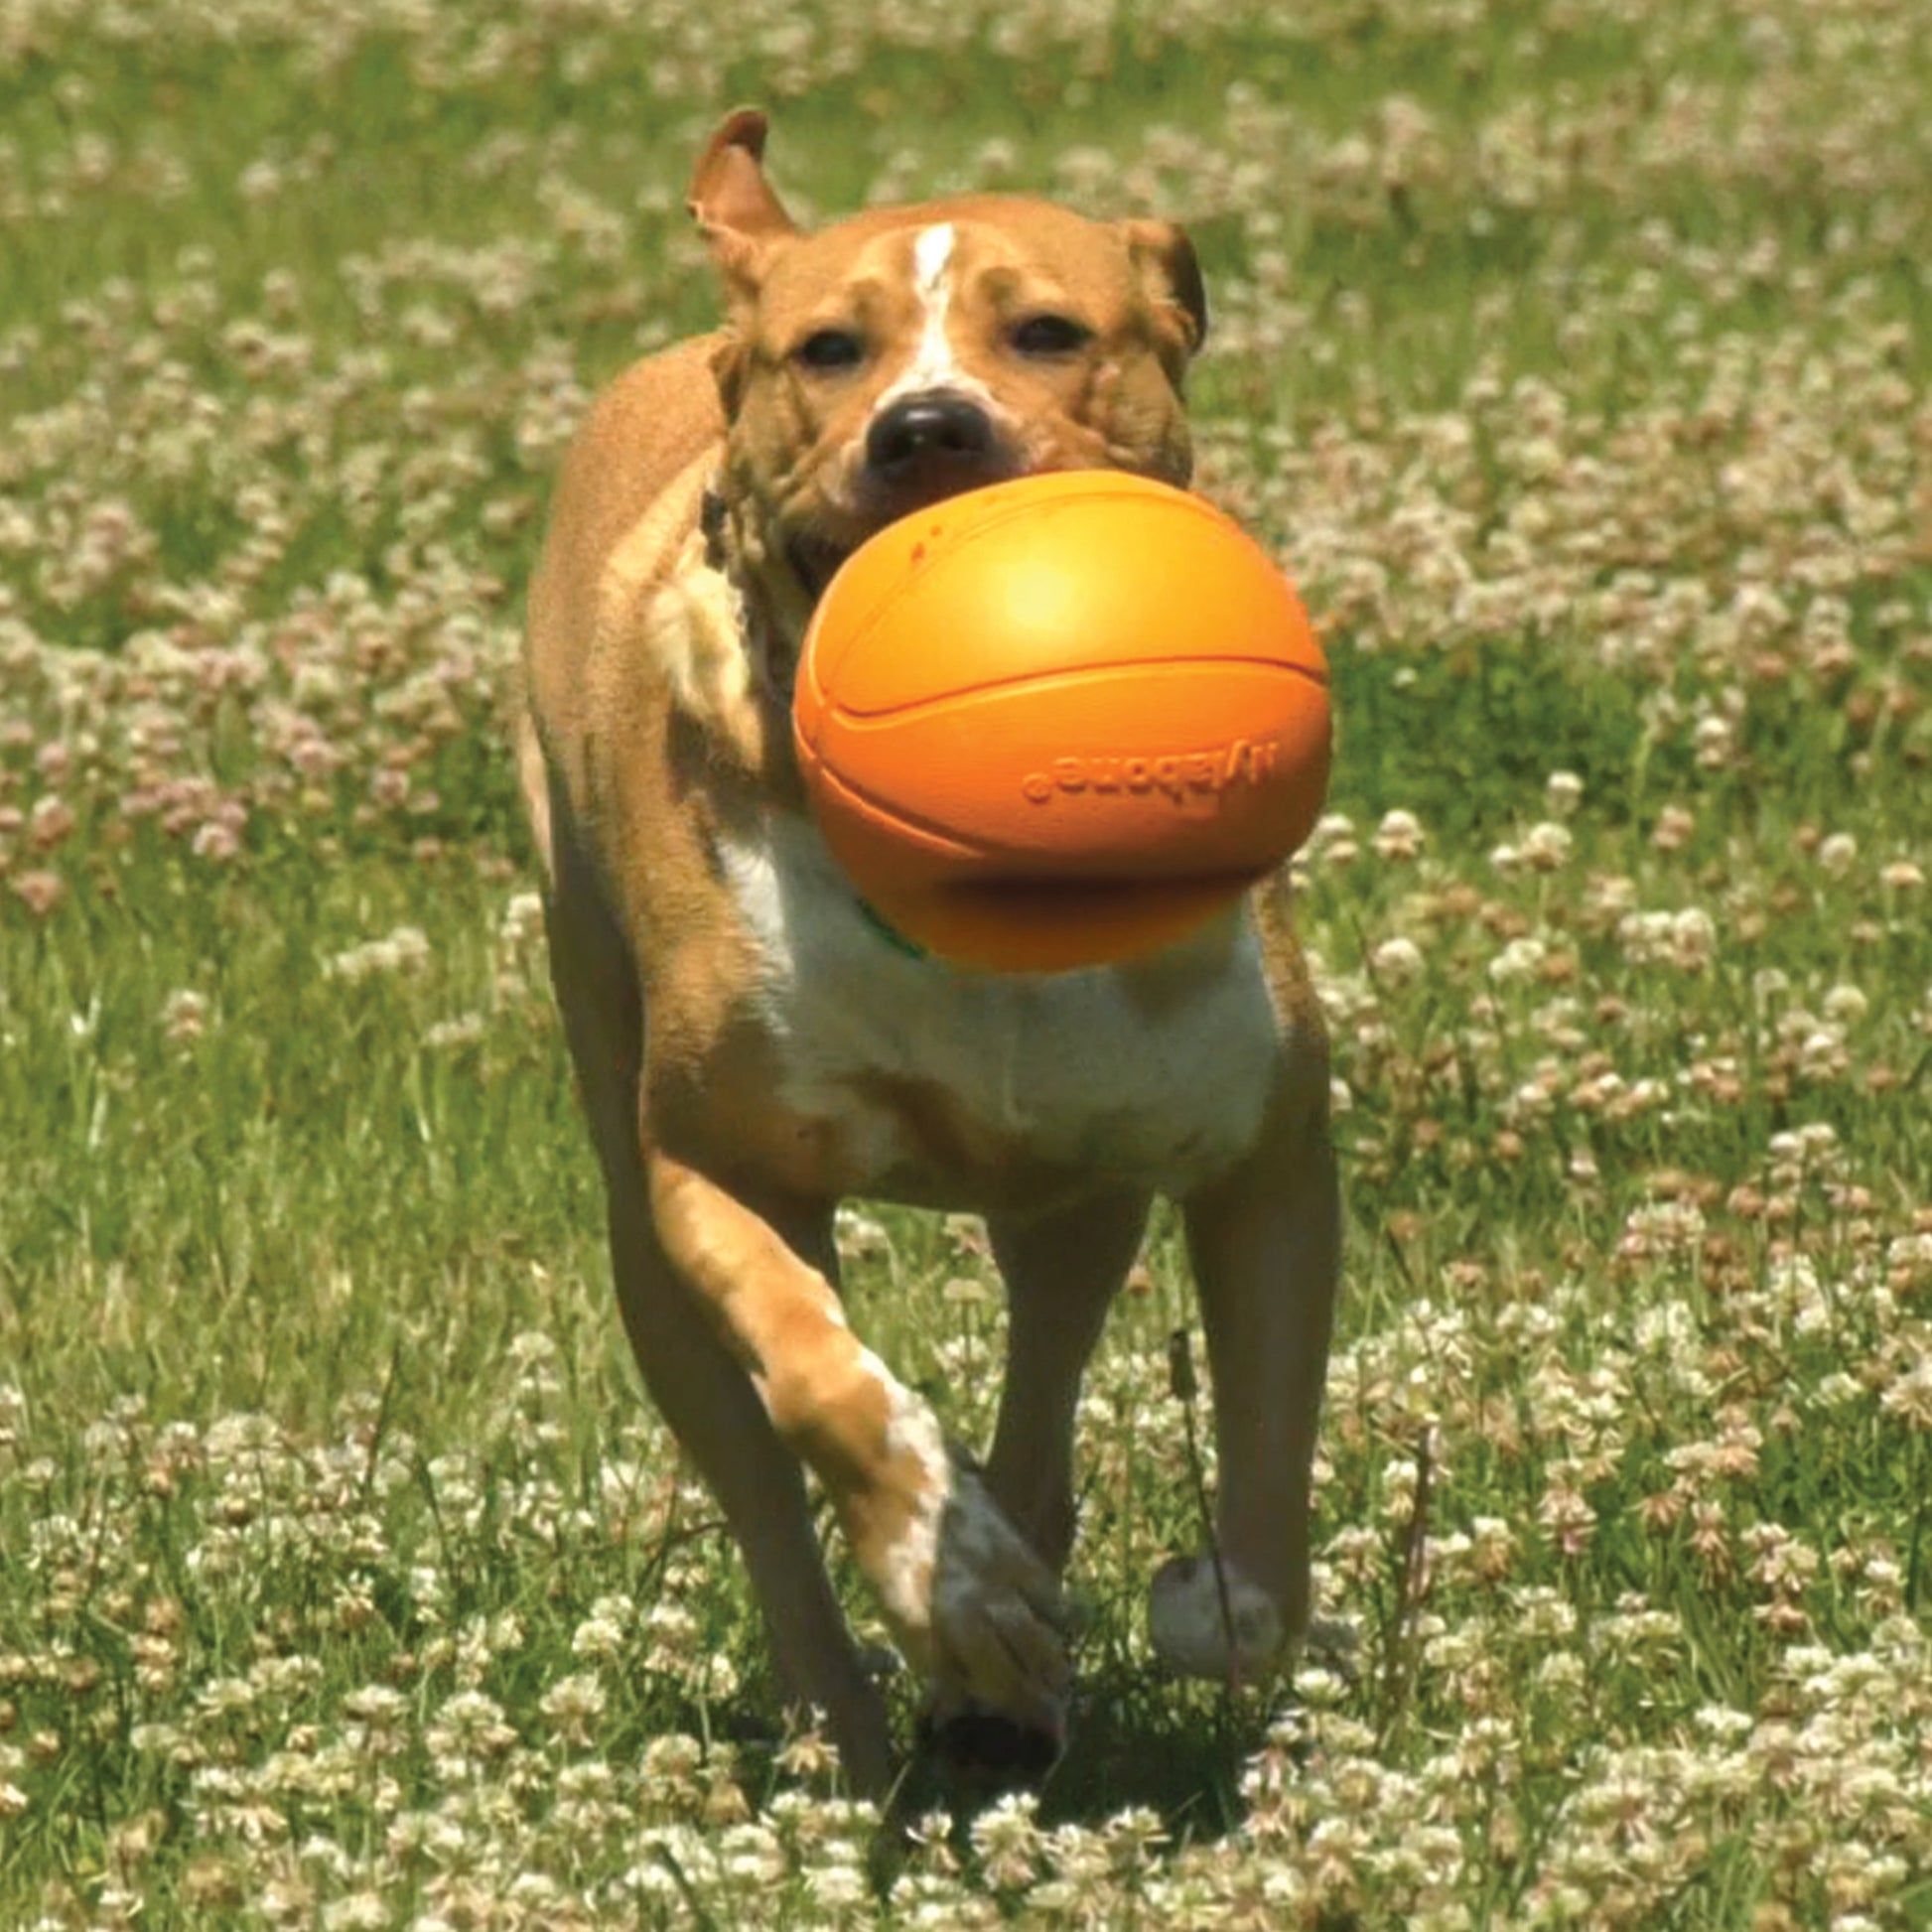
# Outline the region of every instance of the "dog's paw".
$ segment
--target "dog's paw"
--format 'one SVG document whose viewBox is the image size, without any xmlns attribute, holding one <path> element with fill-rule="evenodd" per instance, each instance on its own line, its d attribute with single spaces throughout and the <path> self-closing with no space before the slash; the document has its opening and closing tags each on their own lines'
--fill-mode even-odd
<svg viewBox="0 0 1932 1932">
<path fill-rule="evenodd" d="M 848 1531 L 900 1650 L 928 1685 L 930 1703 L 942 1726 L 958 1714 L 973 1712 L 1055 1741 L 1062 1739 L 1071 1674 L 1065 1633 L 1069 1617 L 1056 1576 L 1001 1511 L 969 1456 L 946 1443 L 928 1407 L 903 1391 L 893 1420 L 888 1507 L 855 1513 Z"/>
<path fill-rule="evenodd" d="M 1010 1748 L 996 1741 L 995 1728 L 1003 1724 L 1021 1735 L 1048 1740 L 1054 1758 L 1065 1738 L 1065 1708 L 1072 1675 L 1066 1639 L 1070 1616 L 1057 1578 L 1007 1519 L 968 1460 L 955 1452 L 951 1458 L 951 1486 L 940 1522 L 930 1592 L 930 1673 L 934 1722 L 940 1728 L 963 1724 L 963 1736 L 992 1756 Z M 1017 1756 L 1038 1755 L 1038 1746 L 1013 1744 Z"/>
<path fill-rule="evenodd" d="M 1063 1721 L 1053 1730 L 1030 1727 L 1007 1716 L 972 1705 L 947 1709 L 935 1693 L 920 1712 L 915 1738 L 921 1759 L 937 1774 L 949 1797 L 974 1803 L 988 1801 L 1008 1791 L 1038 1786 L 1057 1763 L 1065 1744 Z"/>
<path fill-rule="evenodd" d="M 1152 1645 L 1162 1662 L 1176 1674 L 1236 1684 L 1250 1684 L 1264 1677 L 1282 1661 L 1292 1634 L 1270 1596 L 1228 1562 L 1209 1557 L 1172 1559 L 1156 1573 L 1150 1588 L 1149 1628 Z"/>
</svg>

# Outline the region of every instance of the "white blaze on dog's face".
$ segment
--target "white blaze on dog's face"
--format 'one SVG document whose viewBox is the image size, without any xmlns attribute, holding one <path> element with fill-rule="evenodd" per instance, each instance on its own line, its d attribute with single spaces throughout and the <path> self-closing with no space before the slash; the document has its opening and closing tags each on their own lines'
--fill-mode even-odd
<svg viewBox="0 0 1932 1932">
<path fill-rule="evenodd" d="M 1183 370 L 1206 329 L 1205 306 L 1192 250 L 1180 230 L 1156 221 L 1098 222 L 1024 197 L 979 196 L 865 212 L 807 236 L 790 227 L 746 146 L 702 161 L 692 200 L 725 278 L 732 311 L 715 364 L 729 424 L 727 494 L 738 557 L 761 580 L 775 617 L 794 635 L 838 562 L 877 528 L 935 499 L 1013 476 L 1076 468 L 1117 468 L 1184 484 L 1192 465 L 1180 390 Z"/>
<path fill-rule="evenodd" d="M 912 245 L 914 284 L 924 320 L 911 362 L 875 402 L 875 417 L 900 398 L 936 389 L 963 394 L 991 409 L 995 404 L 990 392 L 963 368 L 953 351 L 950 330 L 952 260 L 958 233 L 952 222 L 937 222 L 918 231 Z"/>
</svg>

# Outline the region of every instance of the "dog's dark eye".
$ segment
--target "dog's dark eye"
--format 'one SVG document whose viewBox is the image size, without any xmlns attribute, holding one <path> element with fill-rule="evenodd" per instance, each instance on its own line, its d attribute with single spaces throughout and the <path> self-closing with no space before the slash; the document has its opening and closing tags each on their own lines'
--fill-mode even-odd
<svg viewBox="0 0 1932 1932">
<path fill-rule="evenodd" d="M 1070 354 L 1085 346 L 1092 339 L 1093 331 L 1069 317 L 1052 313 L 1041 313 L 1025 318 L 1012 329 L 1009 338 L 1012 347 L 1022 354 L 1033 356 L 1056 356 Z"/>
<path fill-rule="evenodd" d="M 851 369 L 863 362 L 867 352 L 863 339 L 852 331 L 835 328 L 817 330 L 799 343 L 792 351 L 793 359 L 807 368 L 821 372 Z"/>
</svg>

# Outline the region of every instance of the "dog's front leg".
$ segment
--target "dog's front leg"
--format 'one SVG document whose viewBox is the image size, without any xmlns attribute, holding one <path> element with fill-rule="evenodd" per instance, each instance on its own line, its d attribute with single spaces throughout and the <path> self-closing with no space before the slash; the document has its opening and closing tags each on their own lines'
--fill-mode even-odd
<svg viewBox="0 0 1932 1932">
<path fill-rule="evenodd" d="M 1305 1629 L 1309 1607 L 1311 1477 L 1336 1290 L 1340 1219 L 1335 1170 L 1326 1130 L 1326 1077 L 1310 1072 L 1301 1106 L 1279 1104 L 1260 1144 L 1232 1174 L 1183 1202 L 1185 1233 L 1205 1329 L 1213 1390 L 1219 1494 L 1214 1554 L 1167 1563 L 1153 1581 L 1149 1628 L 1156 1650 L 1173 1669 L 1225 1682 L 1252 1681 L 1276 1665 Z"/>
<path fill-rule="evenodd" d="M 647 1157 L 650 1206 L 663 1249 L 750 1376 L 779 1437 L 817 1475 L 901 1651 L 941 1698 L 971 1703 L 1035 1731 L 1061 1737 L 1069 1673 L 1058 1580 L 1003 1515 L 971 1465 L 946 1445 L 932 1410 L 853 1335 L 831 1283 L 782 1240 L 769 1222 L 699 1172 L 658 1152 Z"/>
<path fill-rule="evenodd" d="M 989 1214 L 987 1226 L 1009 1300 L 1007 1362 L 995 1435 L 985 1467 L 985 1482 L 1004 1513 L 1055 1576 L 1064 1570 L 1075 1528 L 1072 1462 L 1077 1402 L 1084 1368 L 1139 1246 L 1149 1201 L 1142 1191 L 1103 1194 L 1036 1215 Z M 1059 1729 L 1021 1728 L 948 1692 L 960 1687 L 935 1686 L 920 1720 L 928 1750 L 959 1786 L 985 1791 L 1045 1774 L 1066 1741 Z"/>
</svg>

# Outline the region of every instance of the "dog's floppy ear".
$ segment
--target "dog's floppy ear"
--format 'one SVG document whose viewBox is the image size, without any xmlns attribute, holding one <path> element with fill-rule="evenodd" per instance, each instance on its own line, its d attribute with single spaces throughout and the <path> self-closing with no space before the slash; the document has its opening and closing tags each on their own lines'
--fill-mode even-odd
<svg viewBox="0 0 1932 1932">
<path fill-rule="evenodd" d="M 731 113 L 712 135 L 695 167 L 687 195 L 687 206 L 707 242 L 735 301 L 756 291 L 759 265 L 771 242 L 797 234 L 796 227 L 765 180 L 761 165 L 767 126 L 763 113 L 743 107 Z"/>
<path fill-rule="evenodd" d="M 1132 261 L 1163 327 L 1162 360 L 1176 383 L 1188 359 L 1199 349 L 1207 333 L 1208 313 L 1204 286 L 1194 249 L 1184 230 L 1173 223 L 1151 219 L 1132 219 L 1121 224 Z"/>
</svg>

